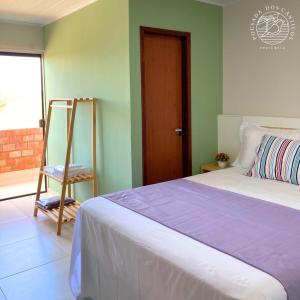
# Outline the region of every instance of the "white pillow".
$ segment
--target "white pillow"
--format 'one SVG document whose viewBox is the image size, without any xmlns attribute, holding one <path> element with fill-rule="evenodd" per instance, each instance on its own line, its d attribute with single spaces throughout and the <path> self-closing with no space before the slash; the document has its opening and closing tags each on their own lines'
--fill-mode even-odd
<svg viewBox="0 0 300 300">
<path fill-rule="evenodd" d="M 263 136 L 267 134 L 279 137 L 290 139 L 300 139 L 300 130 L 286 130 L 266 128 L 247 122 L 243 122 L 240 128 L 240 151 L 238 157 L 232 165 L 246 169 L 248 169 L 252 166 L 254 162 L 256 157 L 257 151 L 261 143 Z"/>
</svg>

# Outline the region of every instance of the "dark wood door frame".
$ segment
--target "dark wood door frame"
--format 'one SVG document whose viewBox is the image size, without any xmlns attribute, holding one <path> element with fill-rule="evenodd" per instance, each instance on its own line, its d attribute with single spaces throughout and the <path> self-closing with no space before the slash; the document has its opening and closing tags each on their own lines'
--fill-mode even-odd
<svg viewBox="0 0 300 300">
<path fill-rule="evenodd" d="M 181 37 L 183 47 L 182 60 L 183 72 L 182 76 L 183 80 L 182 89 L 182 97 L 183 101 L 182 105 L 183 125 L 183 160 L 184 164 L 183 169 L 184 177 L 192 175 L 192 152 L 191 147 L 192 143 L 191 130 L 191 33 L 166 29 L 155 28 L 140 26 L 140 40 L 141 62 L 141 80 L 142 102 L 142 143 L 143 151 L 142 149 L 143 161 L 143 184 L 145 185 L 146 164 L 145 161 L 145 128 L 146 124 L 145 111 L 145 83 L 144 48 L 144 38 L 146 34 L 152 34 L 170 36 Z"/>
</svg>

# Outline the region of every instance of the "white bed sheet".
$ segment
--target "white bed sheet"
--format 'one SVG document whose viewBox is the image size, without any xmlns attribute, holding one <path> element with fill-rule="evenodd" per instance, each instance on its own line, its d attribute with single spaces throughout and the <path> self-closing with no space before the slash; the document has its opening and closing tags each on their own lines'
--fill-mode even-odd
<svg viewBox="0 0 300 300">
<path fill-rule="evenodd" d="M 287 300 L 287 295 L 281 283 L 271 276 L 219 251 L 205 245 L 101 197 L 86 201 L 80 208 L 80 221 L 76 222 L 74 236 L 70 277 L 71 288 L 76 296 L 81 295 L 76 299 L 103 300 L 229 300 L 233 299 L 246 300 Z M 228 169 L 189 177 L 188 179 L 197 182 L 285 205 L 300 210 L 300 187 L 289 184 L 247 177 L 241 174 L 241 170 L 237 168 Z M 82 262 L 80 269 L 80 254 Z"/>
</svg>

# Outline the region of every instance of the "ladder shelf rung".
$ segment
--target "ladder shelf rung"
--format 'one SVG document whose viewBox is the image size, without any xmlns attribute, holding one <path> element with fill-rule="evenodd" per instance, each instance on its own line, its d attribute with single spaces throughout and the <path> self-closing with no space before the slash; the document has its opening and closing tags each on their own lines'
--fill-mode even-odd
<svg viewBox="0 0 300 300">
<path fill-rule="evenodd" d="M 80 206 L 80 204 L 77 200 L 76 202 L 71 204 L 67 205 L 64 206 L 62 222 L 64 223 L 69 222 L 75 220 L 78 209 Z M 57 208 L 47 210 L 40 207 L 38 207 L 39 210 L 49 217 L 52 221 L 57 222 L 58 222 L 59 216 L 59 207 Z"/>
<path fill-rule="evenodd" d="M 67 178 L 66 184 L 72 184 L 81 182 L 93 180 L 94 178 L 93 174 L 86 173 L 75 176 Z M 41 173 L 58 182 L 63 183 L 63 177 L 60 177 L 56 176 L 53 174 L 43 170 L 42 169 Z"/>
<path fill-rule="evenodd" d="M 53 99 L 49 100 L 53 103 L 58 102 L 58 103 L 67 102 L 74 102 L 76 100 L 78 102 L 92 102 L 96 99 L 92 98 L 61 98 L 59 99 Z"/>
<path fill-rule="evenodd" d="M 67 109 L 71 109 L 74 107 L 71 105 L 60 105 L 52 104 L 51 107 L 54 108 L 60 108 Z"/>
</svg>

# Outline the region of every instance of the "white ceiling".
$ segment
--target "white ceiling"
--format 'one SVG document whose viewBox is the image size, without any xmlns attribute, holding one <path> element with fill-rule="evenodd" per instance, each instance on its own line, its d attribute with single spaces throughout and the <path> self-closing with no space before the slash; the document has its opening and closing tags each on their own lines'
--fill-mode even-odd
<svg viewBox="0 0 300 300">
<path fill-rule="evenodd" d="M 98 0 L 0 0 L 0 21 L 5 21 L 12 22 L 33 24 L 42 26 L 57 20 Z M 224 6 L 236 2 L 240 0 L 195 0 L 202 2 Z"/>
<path fill-rule="evenodd" d="M 217 5 L 222 6 L 224 6 L 235 3 L 241 0 L 196 0 L 196 1 L 208 3 Z"/>
<path fill-rule="evenodd" d="M 33 24 L 38 25 L 45 25 L 59 19 L 98 0 L 0 0 L 0 21 L 5 21 L 23 23 Z"/>
</svg>

